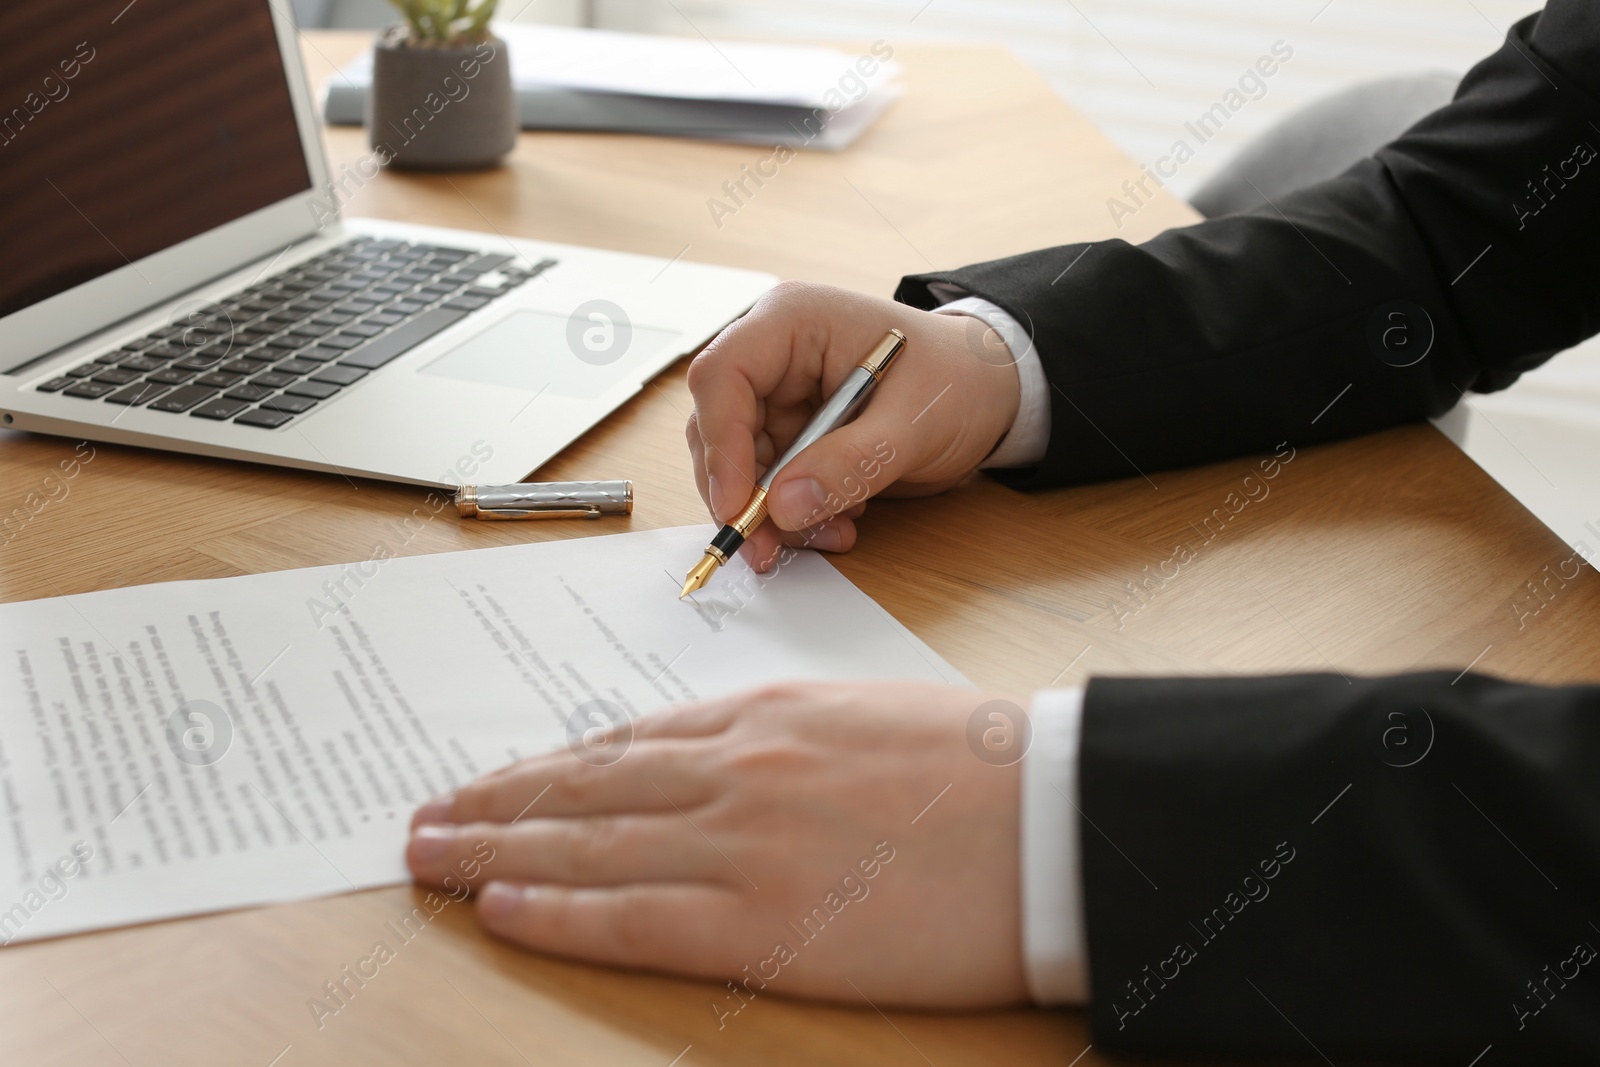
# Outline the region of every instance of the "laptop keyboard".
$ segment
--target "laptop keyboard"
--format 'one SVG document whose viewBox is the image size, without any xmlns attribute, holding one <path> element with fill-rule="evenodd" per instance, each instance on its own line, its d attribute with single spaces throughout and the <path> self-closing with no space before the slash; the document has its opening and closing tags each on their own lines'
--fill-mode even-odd
<svg viewBox="0 0 1600 1067">
<path fill-rule="evenodd" d="M 35 388 L 77 398 L 270 429 L 278 428 L 384 367 L 404 353 L 556 264 L 546 258 L 528 270 L 511 266 L 515 256 L 393 240 L 357 238 L 246 289 L 187 318 L 80 365 Z"/>
</svg>

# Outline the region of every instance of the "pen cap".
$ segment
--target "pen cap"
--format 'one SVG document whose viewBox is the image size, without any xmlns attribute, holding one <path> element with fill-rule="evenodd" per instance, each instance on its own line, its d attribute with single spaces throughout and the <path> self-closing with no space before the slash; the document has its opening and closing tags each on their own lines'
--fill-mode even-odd
<svg viewBox="0 0 1600 1067">
<path fill-rule="evenodd" d="M 591 482 L 522 483 L 506 485 L 462 486 L 456 494 L 458 510 L 462 517 L 523 519 L 578 517 L 598 517 L 602 515 L 631 513 L 633 506 L 633 488 L 630 480 Z"/>
</svg>

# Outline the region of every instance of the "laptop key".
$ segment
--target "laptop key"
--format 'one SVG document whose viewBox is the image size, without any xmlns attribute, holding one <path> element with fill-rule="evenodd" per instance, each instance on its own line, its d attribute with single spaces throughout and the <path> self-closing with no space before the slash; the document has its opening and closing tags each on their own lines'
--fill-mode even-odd
<svg viewBox="0 0 1600 1067">
<path fill-rule="evenodd" d="M 298 395 L 282 395 L 262 401 L 261 409 L 299 415 L 314 406 L 319 401 L 315 398 Z"/>
<path fill-rule="evenodd" d="M 64 395 L 89 399 L 98 399 L 116 390 L 116 385 L 88 380 L 81 380 L 64 390 Z"/>
<path fill-rule="evenodd" d="M 278 374 L 294 376 L 298 377 L 319 369 L 320 363 L 295 357 L 278 363 L 274 366 L 273 371 Z"/>
<path fill-rule="evenodd" d="M 471 311 L 476 310 L 489 304 L 490 300 L 484 297 L 478 296 L 463 295 L 447 301 L 440 306 L 447 308 L 463 311 Z"/>
<path fill-rule="evenodd" d="M 289 413 L 262 409 L 258 408 L 247 412 L 232 420 L 237 424 L 247 425 L 265 428 L 276 428 L 290 421 L 294 416 Z"/>
<path fill-rule="evenodd" d="M 227 398 L 252 402 L 259 401 L 273 394 L 274 390 L 251 384 L 244 384 L 224 394 Z"/>
<path fill-rule="evenodd" d="M 207 344 L 225 341 L 230 331 L 226 324 L 207 324 L 199 325 L 190 325 L 178 339 L 180 343 L 193 347 L 200 347 Z"/>
<path fill-rule="evenodd" d="M 65 375 L 75 378 L 88 378 L 105 368 L 102 364 L 93 362 L 69 369 Z"/>
<path fill-rule="evenodd" d="M 306 360 L 314 361 L 320 364 L 330 362 L 347 354 L 343 351 L 336 349 L 318 346 L 313 346 L 299 351 L 294 354 L 296 358 Z"/>
<path fill-rule="evenodd" d="M 385 326 L 380 324 L 373 324 L 369 322 L 355 323 L 345 326 L 340 333 L 345 336 L 372 337 L 384 332 Z"/>
<path fill-rule="evenodd" d="M 182 384 L 195 376 L 196 372 L 188 370 L 169 368 L 150 374 L 146 380 L 158 383 L 173 385 Z"/>
<path fill-rule="evenodd" d="M 229 420 L 250 407 L 249 402 L 234 400 L 218 397 L 195 408 L 190 412 L 191 416 L 217 420 Z"/>
<path fill-rule="evenodd" d="M 457 273 L 470 273 L 474 275 L 485 273 L 513 260 L 514 256 L 505 254 L 485 254 L 470 262 L 458 265 L 455 269 Z"/>
<path fill-rule="evenodd" d="M 228 373 L 248 376 L 265 371 L 269 368 L 271 362 L 267 361 L 245 358 L 238 358 L 224 364 L 218 369 Z"/>
<path fill-rule="evenodd" d="M 155 410 L 173 413 L 181 413 L 214 395 L 217 389 L 190 383 L 177 388 L 149 404 L 146 410 Z"/>
<path fill-rule="evenodd" d="M 141 355 L 137 355 L 125 359 L 118 365 L 123 368 L 143 372 L 158 370 L 165 366 L 164 362 Z"/>
<path fill-rule="evenodd" d="M 139 380 L 142 376 L 141 372 L 115 367 L 106 367 L 93 376 L 93 380 L 120 386 Z"/>
<path fill-rule="evenodd" d="M 329 337 L 322 338 L 318 343 L 324 346 L 346 350 L 357 348 L 367 341 L 362 337 L 337 334 Z"/>
<path fill-rule="evenodd" d="M 529 277 L 536 276 L 558 265 L 559 261 L 551 258 L 547 258 L 535 263 L 530 272 L 525 272 Z M 525 273 L 520 271 L 516 273 Z"/>
<path fill-rule="evenodd" d="M 142 381 L 123 388 L 105 398 L 106 402 L 131 406 L 138 406 L 148 402 L 168 391 L 169 386 Z"/>
<path fill-rule="evenodd" d="M 366 376 L 368 372 L 359 368 L 343 365 L 335 365 L 324 369 L 319 373 L 312 376 L 311 381 L 341 386 L 352 384 Z"/>
<path fill-rule="evenodd" d="M 370 369 L 381 367 L 422 342 L 441 332 L 467 316 L 465 311 L 445 308 L 434 308 L 372 340 L 340 361 L 343 366 Z"/>
<path fill-rule="evenodd" d="M 251 384 L 271 389 L 278 389 L 293 383 L 296 379 L 297 375 L 280 373 L 275 371 L 260 374 L 251 380 Z"/>
<path fill-rule="evenodd" d="M 309 380 L 290 385 L 284 392 L 290 395 L 307 397 L 319 400 L 328 398 L 336 394 L 340 389 L 341 385 Z"/>
<path fill-rule="evenodd" d="M 120 363 L 123 359 L 132 356 L 129 352 L 119 349 L 100 355 L 95 358 L 95 363 L 106 364 L 115 364 Z"/>
<path fill-rule="evenodd" d="M 195 384 L 220 389 L 230 388 L 244 381 L 245 377 L 239 374 L 219 371 L 215 371 L 195 379 Z"/>
<path fill-rule="evenodd" d="M 35 387 L 36 391 L 45 392 L 55 392 L 63 389 L 73 384 L 77 379 L 64 375 L 49 380 Z"/>
<path fill-rule="evenodd" d="M 368 316 L 362 321 L 368 324 L 384 327 L 388 327 L 399 323 L 404 320 L 404 315 L 385 312 Z"/>
</svg>

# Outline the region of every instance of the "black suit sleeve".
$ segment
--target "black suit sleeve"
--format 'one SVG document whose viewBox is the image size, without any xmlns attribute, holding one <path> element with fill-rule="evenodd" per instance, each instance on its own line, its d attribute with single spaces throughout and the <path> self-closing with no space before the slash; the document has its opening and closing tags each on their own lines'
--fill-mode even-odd
<svg viewBox="0 0 1600 1067">
<path fill-rule="evenodd" d="M 1435 672 L 1375 680 L 1325 676 L 1176 680 L 1096 679 L 1086 691 L 1080 761 L 1081 832 L 1095 1046 L 1119 1052 L 1257 1054 L 1345 1062 L 1352 1057 L 1494 1067 L 1600 1062 L 1600 687 L 1541 688 Z"/>
<path fill-rule="evenodd" d="M 1555 352 L 1600 331 L 1600 35 L 1600 5 L 1588 0 L 1552 0 L 1545 11 L 1516 24 L 1502 49 L 1469 72 L 1453 102 L 1344 175 L 1279 199 L 1275 206 L 1170 231 L 1138 247 L 1117 240 L 1060 247 L 902 281 L 896 298 L 923 308 L 937 305 L 928 283 L 949 282 L 1004 307 L 1032 333 L 1053 391 L 1049 453 L 1036 468 L 1002 477 L 1023 489 L 1121 476 L 1343 437 L 1440 414 L 1469 390 L 1499 390 Z"/>
</svg>

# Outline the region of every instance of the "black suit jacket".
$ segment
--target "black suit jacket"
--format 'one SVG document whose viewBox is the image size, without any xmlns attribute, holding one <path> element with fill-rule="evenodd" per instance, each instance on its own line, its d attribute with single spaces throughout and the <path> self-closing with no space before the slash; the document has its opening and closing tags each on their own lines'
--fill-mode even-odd
<svg viewBox="0 0 1600 1067">
<path fill-rule="evenodd" d="M 1081 755 L 1082 834 L 1095 1042 L 1105 1050 L 1405 1059 L 1485 1066 L 1600 1062 L 1600 686 L 1550 689 L 1445 673 L 1372 680 L 1311 676 L 1237 680 L 1095 680 L 1088 688 Z M 932 308 L 931 281 L 949 282 L 1003 306 L 1033 333 L 1052 391 L 1052 435 L 1044 461 L 1007 479 L 1023 489 L 1114 477 L 1359 434 L 1444 412 L 1468 390 L 1494 391 L 1600 326 L 1600 2 L 1553 0 L 1465 78 L 1454 102 L 1342 176 L 1283 198 L 1269 208 L 1169 232 L 1137 248 L 1120 241 L 1060 247 L 901 282 L 899 300 Z"/>
</svg>

